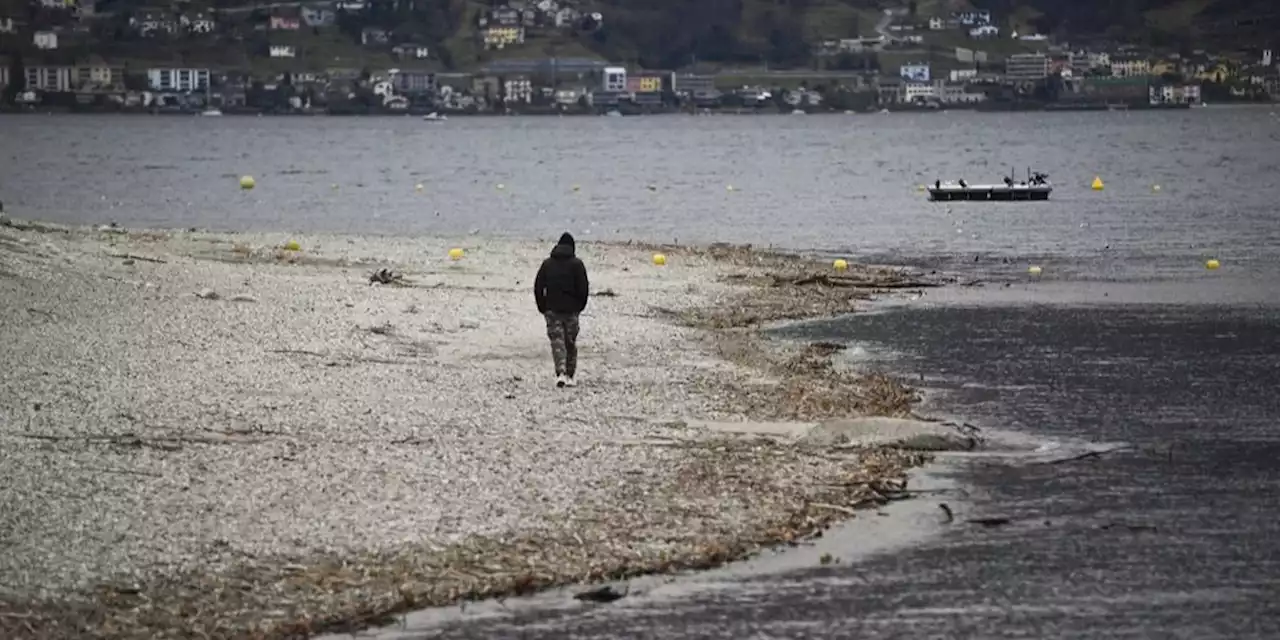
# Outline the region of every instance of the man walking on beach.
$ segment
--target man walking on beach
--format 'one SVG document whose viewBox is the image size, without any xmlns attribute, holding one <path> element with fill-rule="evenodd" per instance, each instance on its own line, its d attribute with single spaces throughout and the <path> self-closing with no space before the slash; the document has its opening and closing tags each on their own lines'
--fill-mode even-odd
<svg viewBox="0 0 1280 640">
<path fill-rule="evenodd" d="M 589 288 L 586 268 L 582 261 L 575 256 L 575 239 L 567 231 L 560 238 L 557 244 L 541 265 L 535 278 L 534 291 L 538 311 L 544 315 L 555 367 L 557 387 L 576 386 L 574 378 L 576 372 L 577 354 L 576 341 L 579 329 L 579 315 L 587 304 Z"/>
</svg>

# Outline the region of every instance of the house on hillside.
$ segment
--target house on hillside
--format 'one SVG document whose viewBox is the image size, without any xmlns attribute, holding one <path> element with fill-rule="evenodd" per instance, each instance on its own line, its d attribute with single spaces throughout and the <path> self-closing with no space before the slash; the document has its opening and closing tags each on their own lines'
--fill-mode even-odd
<svg viewBox="0 0 1280 640">
<path fill-rule="evenodd" d="M 393 75 L 393 85 L 399 92 L 409 95 L 434 94 L 438 88 L 435 73 L 407 71 L 401 71 Z"/>
<path fill-rule="evenodd" d="M 960 24 L 969 27 L 991 24 L 992 20 L 990 10 L 975 10 L 958 12 L 952 15 Z"/>
<path fill-rule="evenodd" d="M 1049 76 L 1050 72 L 1050 61 L 1047 56 L 1037 53 L 1029 53 L 1025 54 L 1015 54 L 1007 58 L 1005 78 L 1011 82 L 1033 82 L 1041 80 Z"/>
<path fill-rule="evenodd" d="M 554 14 L 554 23 L 557 28 L 570 28 L 580 23 L 583 14 L 575 8 L 566 6 L 558 9 Z"/>
<path fill-rule="evenodd" d="M 179 17 L 179 25 L 189 33 L 196 34 L 210 34 L 214 32 L 217 26 L 212 13 L 205 11 L 196 11 L 189 14 L 184 14 Z"/>
<path fill-rule="evenodd" d="M 110 65 L 99 55 L 91 55 L 85 58 L 78 60 L 74 66 L 74 85 L 78 91 L 94 91 L 117 90 L 123 88 L 124 76 L 124 65 Z"/>
<path fill-rule="evenodd" d="M 532 102 L 534 92 L 532 83 L 530 79 L 524 77 L 508 78 L 503 82 L 503 94 L 504 102 L 510 103 L 514 102 L 526 104 Z"/>
<path fill-rule="evenodd" d="M 1120 78 L 1143 77 L 1151 75 L 1151 64 L 1145 57 L 1133 56 L 1125 56 L 1121 57 L 1113 57 L 1110 67 L 1112 77 Z"/>
<path fill-rule="evenodd" d="M 498 49 L 502 49 L 510 45 L 523 43 L 525 38 L 525 31 L 523 27 L 495 27 L 491 26 L 484 29 L 479 33 L 485 50 Z"/>
<path fill-rule="evenodd" d="M 336 15 L 335 11 L 324 7 L 310 6 L 302 6 L 300 14 L 301 20 L 305 25 L 313 28 L 331 26 L 336 23 Z"/>
<path fill-rule="evenodd" d="M 296 57 L 297 53 L 296 47 L 292 45 L 270 45 L 268 49 L 270 58 L 292 58 Z"/>
<path fill-rule="evenodd" d="M 179 29 L 179 22 L 167 11 L 159 9 L 149 9 L 141 11 L 137 16 L 130 19 L 130 24 L 138 35 L 145 37 L 153 37 L 176 34 Z"/>
<path fill-rule="evenodd" d="M 211 72 L 207 69 L 181 68 L 148 68 L 147 73 L 148 86 L 153 90 L 158 91 L 187 92 L 205 90 L 209 85 Z"/>
<path fill-rule="evenodd" d="M 52 50 L 58 48 L 58 34 L 52 31 L 36 31 L 33 36 L 33 43 L 36 48 L 44 50 Z"/>
<path fill-rule="evenodd" d="M 49 92 L 65 92 L 74 90 L 74 67 L 62 65 L 26 65 L 24 69 L 26 76 L 26 89 L 31 90 Z"/>
<path fill-rule="evenodd" d="M 270 16 L 269 25 L 269 29 L 273 31 L 296 31 L 300 29 L 302 25 L 302 21 L 299 10 L 295 7 L 285 7 L 274 10 Z"/>
<path fill-rule="evenodd" d="M 522 25 L 521 12 L 509 6 L 503 6 L 491 10 L 488 17 L 488 25 L 508 27 L 516 27 Z"/>
<path fill-rule="evenodd" d="M 929 30 L 934 31 L 939 31 L 947 29 L 947 21 L 940 17 L 929 18 L 928 25 Z"/>
<path fill-rule="evenodd" d="M 388 44 L 389 39 L 389 32 L 384 29 L 373 27 L 367 27 L 361 30 L 361 44 L 365 46 L 375 46 Z"/>
<path fill-rule="evenodd" d="M 424 45 L 411 43 L 404 43 L 395 46 L 392 51 L 400 60 L 424 60 L 429 58 L 430 51 L 428 47 Z"/>
<path fill-rule="evenodd" d="M 13 34 L 17 33 L 19 25 L 12 17 L 0 17 L 0 34 Z"/>
<path fill-rule="evenodd" d="M 999 37 L 1000 31 L 998 27 L 987 24 L 982 25 L 970 28 L 968 33 L 971 38 L 978 39 L 990 39 Z"/>
<path fill-rule="evenodd" d="M 1197 84 L 1188 84 L 1184 85 L 1174 84 L 1160 84 L 1149 86 L 1149 102 L 1154 105 L 1169 104 L 1199 104 L 1201 100 L 1201 87 Z"/>
</svg>

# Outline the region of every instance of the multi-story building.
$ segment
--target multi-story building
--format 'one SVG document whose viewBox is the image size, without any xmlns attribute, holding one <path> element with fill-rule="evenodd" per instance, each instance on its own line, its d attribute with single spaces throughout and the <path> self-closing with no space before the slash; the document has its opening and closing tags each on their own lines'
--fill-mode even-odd
<svg viewBox="0 0 1280 640">
<path fill-rule="evenodd" d="M 503 85 L 503 98 L 505 103 L 528 103 L 532 101 L 533 95 L 533 86 L 531 80 L 521 77 L 505 79 Z"/>
<path fill-rule="evenodd" d="M 75 69 L 70 66 L 52 66 L 36 65 L 25 67 L 27 90 L 33 90 L 51 92 L 66 92 L 75 90 Z"/>
<path fill-rule="evenodd" d="M 524 43 L 525 33 L 524 27 L 491 26 L 485 29 L 481 32 L 482 42 L 486 49 L 502 49 L 510 45 Z"/>
<path fill-rule="evenodd" d="M 1150 85 L 1149 90 L 1149 99 L 1151 104 L 1199 104 L 1201 100 L 1201 87 L 1197 84 L 1178 85 L 1174 84 L 1164 84 L 1162 85 Z"/>
<path fill-rule="evenodd" d="M 206 69 L 151 68 L 147 70 L 148 83 L 151 89 L 158 91 L 168 91 L 185 92 L 205 90 L 209 86 L 210 76 L 210 71 Z"/>
<path fill-rule="evenodd" d="M 1119 78 L 1144 77 L 1150 75 L 1152 70 L 1150 62 L 1145 57 L 1128 56 L 1121 58 L 1113 57 L 1110 64 L 1111 76 Z"/>
<path fill-rule="evenodd" d="M 903 102 L 912 103 L 919 103 L 937 100 L 939 96 L 937 87 L 933 84 L 929 83 L 915 82 L 907 82 L 902 85 L 902 93 L 901 97 Z"/>
<path fill-rule="evenodd" d="M 1016 54 L 1009 57 L 1006 61 L 1006 79 L 1012 82 L 1033 82 L 1046 78 L 1049 74 L 1049 60 L 1046 55 L 1035 53 L 1028 54 Z"/>
<path fill-rule="evenodd" d="M 74 84 L 78 90 L 94 90 L 117 89 L 123 87 L 124 73 L 123 66 L 109 64 L 100 57 L 95 55 L 79 61 L 74 65 Z"/>
<path fill-rule="evenodd" d="M 398 91 L 407 94 L 434 94 L 437 90 L 437 80 L 435 74 L 427 72 L 401 71 L 393 75 L 393 84 Z"/>
<path fill-rule="evenodd" d="M 33 43 L 36 48 L 46 50 L 58 49 L 58 34 L 52 31 L 36 31 L 33 36 Z"/>
</svg>

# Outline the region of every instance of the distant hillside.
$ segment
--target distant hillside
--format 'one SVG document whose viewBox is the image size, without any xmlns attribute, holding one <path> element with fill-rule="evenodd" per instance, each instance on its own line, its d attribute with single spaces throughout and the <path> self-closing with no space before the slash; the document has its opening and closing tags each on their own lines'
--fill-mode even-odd
<svg viewBox="0 0 1280 640">
<path fill-rule="evenodd" d="M 1004 36 L 1011 30 L 1034 31 L 1079 41 L 1092 38 L 1181 49 L 1280 45 L 1280 0 L 549 0 L 365 0 L 363 9 L 339 12 L 332 23 L 285 32 L 266 27 L 272 12 L 286 10 L 280 0 L 98 0 L 98 15 L 86 37 L 65 39 L 64 54 L 95 52 L 117 61 L 171 59 L 176 63 L 244 67 L 267 71 L 384 66 L 467 70 L 504 58 L 550 57 L 594 57 L 652 69 L 679 69 L 699 62 L 738 68 L 804 68 L 820 66 L 839 69 L 893 68 L 903 57 L 945 64 L 947 52 L 958 46 L 984 50 L 997 59 L 1028 46 Z M 842 60 L 816 59 L 822 42 L 877 34 L 887 24 L 886 9 L 896 13 L 895 21 L 913 24 L 972 8 L 989 9 L 1003 34 L 995 40 L 973 41 L 965 30 L 923 31 L 919 47 L 899 44 L 894 51 Z M 218 29 L 209 35 L 177 34 L 156 38 L 140 35 L 129 20 L 156 6 L 173 15 L 205 7 L 218 10 Z M 482 42 L 481 20 L 508 3 L 532 14 L 524 41 L 486 49 Z M 0 0 L 0 18 L 10 15 L 28 23 L 27 29 L 47 28 L 57 16 L 26 0 Z M 392 46 L 401 42 L 429 45 L 430 60 L 404 60 L 392 56 Z M 30 33 L 0 36 L 0 52 L 31 49 Z M 270 58 L 267 54 L 271 44 L 296 47 L 296 57 Z M 385 38 L 371 45 L 361 34 L 369 28 L 386 32 Z M 580 17 L 565 22 L 555 15 L 563 8 Z M 603 17 L 599 23 L 581 18 L 596 13 Z"/>
<path fill-rule="evenodd" d="M 699 61 L 746 64 L 803 65 L 809 59 L 813 46 L 822 40 L 871 35 L 884 7 L 900 6 L 895 2 L 880 2 L 873 0 L 705 0 L 598 0 L 594 9 L 605 16 L 605 27 L 593 36 L 592 48 L 606 56 L 636 62 L 651 68 L 677 68 Z"/>
<path fill-rule="evenodd" d="M 990 9 L 999 26 L 1075 39 L 1103 38 L 1118 42 L 1182 49 L 1280 46 L 1280 0 L 696 0 L 591 0 L 586 6 L 605 15 L 604 28 L 580 39 L 579 44 L 604 58 L 625 61 L 651 68 L 679 68 L 698 61 L 736 65 L 794 67 L 810 65 L 818 44 L 824 40 L 874 35 L 885 9 L 901 12 L 905 21 L 918 21 L 972 8 Z M 954 39 L 926 34 L 927 42 L 953 44 Z M 976 47 L 1001 49 L 1000 41 Z"/>
<path fill-rule="evenodd" d="M 1020 18 L 1041 32 L 1076 38 L 1099 37 L 1158 46 L 1185 48 L 1247 46 L 1267 46 L 1280 44 L 1280 2 L 1271 0 L 971 0 L 974 6 L 990 10 L 995 14 Z"/>
</svg>

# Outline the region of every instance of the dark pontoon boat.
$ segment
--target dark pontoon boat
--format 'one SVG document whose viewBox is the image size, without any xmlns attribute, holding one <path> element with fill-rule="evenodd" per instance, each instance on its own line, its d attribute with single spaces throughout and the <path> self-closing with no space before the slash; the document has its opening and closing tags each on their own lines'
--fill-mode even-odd
<svg viewBox="0 0 1280 640">
<path fill-rule="evenodd" d="M 1001 184 L 968 184 L 963 180 L 952 182 L 937 181 L 927 189 L 931 201 L 971 201 L 975 200 L 1002 201 L 1047 200 L 1053 189 L 1046 173 L 1028 171 L 1028 180 L 1021 182 L 1015 182 L 1012 177 L 1006 177 Z"/>
</svg>

